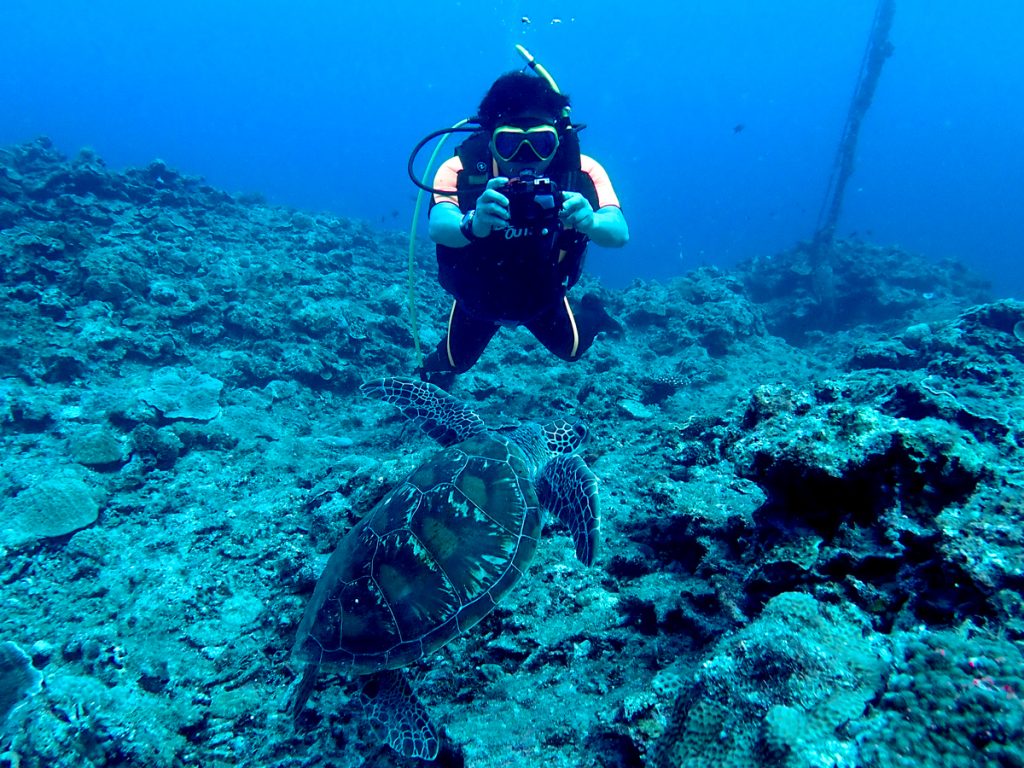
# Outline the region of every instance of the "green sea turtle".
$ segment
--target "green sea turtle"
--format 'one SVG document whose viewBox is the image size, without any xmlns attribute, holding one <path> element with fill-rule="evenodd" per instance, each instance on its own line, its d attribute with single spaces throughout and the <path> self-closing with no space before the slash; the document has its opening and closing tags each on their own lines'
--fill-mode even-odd
<svg viewBox="0 0 1024 768">
<path fill-rule="evenodd" d="M 522 576 L 533 557 L 547 511 L 568 525 L 579 560 L 589 566 L 596 555 L 599 521 L 597 479 L 577 454 L 588 432 L 582 424 L 563 421 L 490 430 L 470 408 L 436 386 L 414 380 L 389 378 L 362 384 L 362 392 L 398 406 L 404 416 L 445 447 L 394 488 L 344 536 L 329 559 L 299 626 L 292 654 L 307 665 L 292 702 L 297 715 L 313 687 L 318 669 L 323 666 L 355 675 L 368 675 L 359 697 L 375 730 L 393 749 L 409 757 L 435 759 L 440 742 L 426 712 L 399 669 L 426 657 L 483 619 Z"/>
</svg>

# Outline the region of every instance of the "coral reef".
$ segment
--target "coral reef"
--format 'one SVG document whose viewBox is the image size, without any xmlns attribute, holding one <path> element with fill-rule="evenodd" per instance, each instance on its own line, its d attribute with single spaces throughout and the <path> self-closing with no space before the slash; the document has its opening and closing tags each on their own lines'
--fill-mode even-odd
<svg viewBox="0 0 1024 768">
<path fill-rule="evenodd" d="M 943 765 L 944 753 L 995 765 L 1021 765 L 1019 685 L 1024 623 L 1024 342 L 1024 302 L 987 300 L 982 282 L 951 261 L 937 264 L 895 248 L 838 242 L 834 304 L 826 307 L 814 293 L 803 247 L 725 270 L 706 268 L 676 279 L 611 292 L 585 276 L 569 297 L 598 296 L 624 331 L 601 336 L 579 363 L 558 362 L 523 329 L 503 329 L 453 392 L 498 423 L 578 417 L 592 429 L 584 458 L 601 481 L 602 557 L 593 569 L 580 569 L 555 520 L 528 574 L 485 621 L 412 669 L 416 691 L 442 728 L 441 766 L 559 765 L 580 768 L 704 765 Z M 354 682 L 328 678 L 296 723 L 280 706 L 297 673 L 287 656 L 305 602 L 337 539 L 435 448 L 427 438 L 401 429 L 356 389 L 365 378 L 412 373 L 416 360 L 406 314 L 407 236 L 336 216 L 301 212 L 226 194 L 158 162 L 116 173 L 87 150 L 70 160 L 41 140 L 0 150 L 0 438 L 5 458 L 0 475 L 0 640 L 22 647 L 47 684 L 17 709 L 0 738 L 0 767 L 243 765 L 273 768 L 399 765 L 360 715 Z M 447 307 L 429 245 L 422 243 L 415 266 L 424 347 L 439 340 Z"/>
<path fill-rule="evenodd" d="M 896 247 L 875 246 L 855 241 L 839 241 L 832 244 L 833 260 L 833 284 L 825 301 L 814 279 L 814 245 L 807 241 L 784 253 L 752 258 L 740 266 L 741 279 L 752 301 L 761 308 L 769 331 L 796 343 L 817 332 L 848 328 L 865 323 L 885 328 L 899 328 L 911 315 L 940 317 L 963 302 L 980 303 L 987 299 L 988 284 L 956 262 L 948 261 L 936 264 Z"/>
<path fill-rule="evenodd" d="M 58 467 L 39 465 L 25 465 L 20 462 L 13 462 L 12 481 L 6 492 L 15 494 L 4 503 L 4 518 L 0 532 L 0 546 L 14 547 L 30 543 L 42 538 L 64 536 L 95 522 L 99 512 L 98 494 L 88 480 L 87 476 L 71 467 Z"/>
<path fill-rule="evenodd" d="M 182 419 L 201 421 L 209 421 L 220 415 L 219 396 L 224 384 L 210 376 L 194 370 L 183 371 L 165 366 L 154 373 L 150 387 L 142 391 L 139 396 L 143 402 L 157 409 L 164 418 L 169 420 Z"/>
<path fill-rule="evenodd" d="M 862 715 L 881 687 L 885 665 L 885 642 L 867 633 L 869 621 L 855 609 L 819 603 L 808 594 L 784 593 L 769 601 L 756 621 L 718 644 L 697 672 L 691 684 L 677 696 L 674 710 L 650 763 L 653 768 L 697 768 L 757 766 L 788 768 L 858 764 L 858 745 L 855 736 L 847 726 Z"/>
<path fill-rule="evenodd" d="M 0 732 L 5 728 L 15 711 L 26 703 L 25 699 L 38 693 L 41 686 L 42 676 L 33 666 L 30 658 L 17 644 L 8 641 L 0 643 Z"/>
<path fill-rule="evenodd" d="M 871 719 L 861 725 L 861 764 L 867 767 L 892 766 L 896 768 L 937 765 L 948 766 L 971 765 L 1012 766 L 1021 764 L 1020 745 L 1024 737 L 1024 709 L 1020 697 L 1024 684 L 1024 658 L 1016 643 L 952 630 L 938 631 L 919 630 L 894 636 L 894 660 L 881 699 Z"/>
</svg>

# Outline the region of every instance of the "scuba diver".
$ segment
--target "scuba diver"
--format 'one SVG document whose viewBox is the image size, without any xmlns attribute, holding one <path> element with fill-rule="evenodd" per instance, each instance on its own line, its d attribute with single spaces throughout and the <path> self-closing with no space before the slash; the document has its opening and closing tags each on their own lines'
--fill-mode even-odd
<svg viewBox="0 0 1024 768">
<path fill-rule="evenodd" d="M 431 188 L 412 180 L 432 194 L 429 213 L 429 235 L 436 245 L 440 284 L 453 298 L 445 336 L 417 371 L 422 379 L 446 386 L 475 364 L 501 325 L 524 325 L 551 352 L 565 361 L 577 361 L 601 331 L 621 331 L 621 326 L 607 314 L 596 296 L 584 296 L 575 310 L 565 295 L 579 279 L 588 242 L 607 247 L 622 247 L 628 240 L 628 227 L 608 175 L 599 163 L 579 151 L 578 131 L 583 127 L 569 121 L 569 98 L 560 92 L 546 71 L 529 57 L 528 62 L 542 76 L 516 71 L 499 76 L 482 99 L 476 116 L 462 123 L 475 123 L 479 128 L 455 127 L 431 134 L 415 149 L 409 164 L 426 141 L 435 136 L 459 130 L 472 133 L 456 150 L 456 154 L 439 167 Z"/>
</svg>

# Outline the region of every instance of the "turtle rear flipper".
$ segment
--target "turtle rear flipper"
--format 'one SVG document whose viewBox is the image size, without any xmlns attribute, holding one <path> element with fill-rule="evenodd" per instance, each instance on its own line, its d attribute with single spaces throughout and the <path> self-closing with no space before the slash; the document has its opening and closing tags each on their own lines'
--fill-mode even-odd
<svg viewBox="0 0 1024 768">
<path fill-rule="evenodd" d="M 302 674 L 292 684 L 286 693 L 284 702 L 280 709 L 291 715 L 293 721 L 297 722 L 307 701 L 314 690 L 319 670 L 319 663 L 311 661 L 305 664 Z"/>
<path fill-rule="evenodd" d="M 546 464 L 536 482 L 538 497 L 545 508 L 568 526 L 575 545 L 577 558 L 585 565 L 591 565 L 596 557 L 600 524 L 598 500 L 597 479 L 586 465 L 582 458 L 576 455 L 560 455 L 553 458 Z"/>
<path fill-rule="evenodd" d="M 467 439 L 484 431 L 486 427 L 481 418 L 465 404 L 435 385 L 417 380 L 393 377 L 366 382 L 360 386 L 360 391 L 367 396 L 375 396 L 398 407 L 406 418 L 443 446 L 449 446 Z"/>
<path fill-rule="evenodd" d="M 435 760 L 439 750 L 439 741 L 435 730 L 424 707 L 415 695 L 404 674 L 399 671 L 384 671 L 369 676 L 361 688 L 360 699 L 373 729 L 390 747 L 404 756 L 426 760 Z"/>
</svg>

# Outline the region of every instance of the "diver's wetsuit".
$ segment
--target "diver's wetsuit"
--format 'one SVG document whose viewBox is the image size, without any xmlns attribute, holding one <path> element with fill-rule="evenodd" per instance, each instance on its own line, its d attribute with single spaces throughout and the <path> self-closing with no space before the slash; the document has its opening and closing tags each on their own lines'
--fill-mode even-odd
<svg viewBox="0 0 1024 768">
<path fill-rule="evenodd" d="M 454 297 L 445 337 L 424 362 L 423 372 L 464 372 L 473 366 L 501 325 L 524 325 L 554 355 L 569 361 L 577 360 L 591 345 L 598 332 L 622 328 L 605 313 L 596 297 L 585 296 L 575 313 L 566 298 L 566 291 L 578 280 L 588 239 L 576 231 L 537 227 L 508 227 L 458 249 L 437 245 L 440 284 Z M 577 153 L 561 166 L 555 163 L 548 173 L 560 189 L 585 194 L 594 209 L 619 203 L 605 171 L 595 160 Z M 459 195 L 435 195 L 431 204 L 457 204 L 462 211 L 473 210 L 489 176 L 485 173 L 467 179 L 463 174 L 463 166 L 480 170 L 482 162 L 473 160 L 473 138 L 460 147 L 459 154 L 444 164 L 435 176 L 434 189 L 459 189 Z"/>
</svg>

